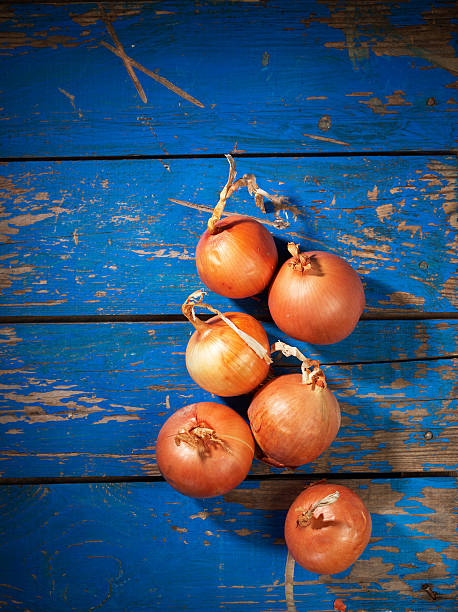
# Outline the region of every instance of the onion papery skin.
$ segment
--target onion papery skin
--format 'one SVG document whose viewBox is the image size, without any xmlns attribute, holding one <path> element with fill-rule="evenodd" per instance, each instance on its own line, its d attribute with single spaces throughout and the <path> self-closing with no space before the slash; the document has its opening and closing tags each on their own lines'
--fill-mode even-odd
<svg viewBox="0 0 458 612">
<path fill-rule="evenodd" d="M 199 498 L 212 497 L 226 493 L 242 482 L 250 470 L 254 454 L 254 443 L 249 426 L 240 415 L 227 406 L 212 402 L 202 402 L 189 405 L 176 411 L 163 425 L 158 436 L 156 446 L 156 459 L 160 472 L 171 486 L 184 495 Z M 198 449 L 184 442 L 177 445 L 176 436 L 184 431 L 189 431 L 203 423 L 214 430 L 225 446 L 209 444 L 210 453 L 202 458 Z"/>
<path fill-rule="evenodd" d="M 248 409 L 248 416 L 253 435 L 263 454 L 258 457 L 265 462 L 276 466 L 294 468 L 314 460 L 325 451 L 335 438 L 340 427 L 341 417 L 340 407 L 333 393 L 328 388 L 302 383 L 302 374 L 290 374 L 278 377 L 267 384 L 255 395 Z"/>
<path fill-rule="evenodd" d="M 271 316 L 281 331 L 295 339 L 314 344 L 323 345 L 339 342 L 348 336 L 354 329 L 365 307 L 365 299 L 363 285 L 355 270 L 343 259 L 331 253 L 319 251 L 312 251 L 301 254 L 310 257 L 311 268 L 303 271 L 293 268 L 294 256 L 282 265 L 272 283 L 269 292 L 268 303 Z"/>
<path fill-rule="evenodd" d="M 352 565 L 360 556 L 369 542 L 372 526 L 370 514 L 360 497 L 346 486 L 329 483 L 313 485 L 303 491 L 295 500 L 288 511 L 285 523 L 285 540 L 291 554 L 299 565 L 311 572 L 319 574 L 334 574 L 342 572 Z M 335 491 L 339 491 L 339 498 L 333 503 L 315 510 L 309 524 L 301 527 L 297 522 L 301 515 L 301 508 L 307 510 L 319 501 Z"/>
<path fill-rule="evenodd" d="M 269 364 L 261 358 L 219 317 L 215 316 L 198 327 L 189 340 L 186 351 L 186 366 L 191 377 L 199 386 L 211 393 L 224 397 L 236 396 L 251 392 L 266 378 L 269 368 Z M 270 348 L 266 332 L 260 323 L 253 317 L 244 313 L 231 312 L 223 314 L 240 329 L 256 340 L 270 353 Z"/>
<path fill-rule="evenodd" d="M 236 299 L 249 297 L 262 292 L 269 285 L 278 263 L 278 252 L 273 238 L 269 231 L 259 222 L 246 216 L 232 215 L 218 221 L 215 226 L 215 233 L 210 233 L 207 229 L 201 237 L 196 248 L 196 266 L 200 278 L 207 288 L 216 293 L 223 296 Z"/>
</svg>

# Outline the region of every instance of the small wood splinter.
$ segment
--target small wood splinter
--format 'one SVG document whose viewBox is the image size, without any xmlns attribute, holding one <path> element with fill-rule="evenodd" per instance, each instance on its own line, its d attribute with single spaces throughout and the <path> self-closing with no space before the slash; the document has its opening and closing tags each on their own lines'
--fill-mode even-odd
<svg viewBox="0 0 458 612">
<path fill-rule="evenodd" d="M 147 69 L 141 64 L 128 56 L 125 51 L 113 27 L 111 22 L 104 9 L 102 3 L 98 4 L 102 21 L 104 22 L 109 33 L 115 45 L 115 47 L 102 40 L 100 44 L 122 59 L 127 71 L 133 82 L 140 97 L 145 104 L 147 103 L 147 98 L 138 78 L 134 71 L 134 67 L 146 74 L 170 90 L 184 99 L 201 108 L 206 107 L 201 102 L 169 81 L 165 78 Z"/>
</svg>

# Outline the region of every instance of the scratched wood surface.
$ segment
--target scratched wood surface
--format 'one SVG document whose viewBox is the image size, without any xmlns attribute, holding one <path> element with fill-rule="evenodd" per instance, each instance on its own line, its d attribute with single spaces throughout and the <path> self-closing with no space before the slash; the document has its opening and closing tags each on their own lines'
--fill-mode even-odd
<svg viewBox="0 0 458 612">
<path fill-rule="evenodd" d="M 310 0 L 289 3 L 163 0 L 154 3 L 0 3 L 0 610 L 27 612 L 160 609 L 286 611 L 283 524 L 288 506 L 311 478 L 342 482 L 360 493 L 370 509 L 375 529 L 364 555 L 342 576 L 316 576 L 296 566 L 294 590 L 297 612 L 333 612 L 341 599 L 349 612 L 458 611 L 456 514 L 457 422 L 457 128 L 457 4 L 447 0 Z M 234 152 L 238 174 L 254 173 L 263 190 L 289 198 L 278 211 L 270 203 L 263 215 L 244 188 L 229 200 L 227 209 L 262 218 L 274 235 L 283 260 L 289 239 L 307 248 L 333 251 L 352 263 L 364 283 L 367 307 L 352 336 L 337 345 L 321 347 L 295 342 L 304 353 L 319 360 L 342 408 L 342 426 L 334 443 L 320 458 L 294 472 L 271 468 L 255 460 L 246 481 L 224 497 L 196 501 L 178 494 L 161 478 L 155 460 L 156 433 L 172 411 L 191 402 L 216 398 L 198 388 L 185 371 L 184 353 L 192 328 L 180 315 L 183 300 L 199 286 L 193 252 L 228 173 L 227 152 Z M 264 296 L 235 302 L 210 293 L 208 301 L 221 310 L 246 310 L 260 319 L 271 341 L 285 338 L 269 319 Z M 278 357 L 272 368 L 275 375 L 298 369 L 293 360 Z M 220 399 L 245 416 L 249 397 Z"/>
<path fill-rule="evenodd" d="M 95 3 L 2 4 L 0 9 L 1 109 L 0 135 L 4 156 L 123 154 L 178 154 L 221 153 L 235 149 L 250 152 L 295 152 L 449 149 L 456 146 L 456 126 L 458 61 L 456 51 L 456 3 L 449 0 L 415 0 L 402 4 L 392 0 L 300 1 L 284 6 L 268 2 L 190 2 L 181 0 L 165 2 L 106 3 L 105 17 Z M 133 85 L 131 64 L 113 53 L 106 45 L 137 62 L 134 71 L 139 85 Z"/>
<path fill-rule="evenodd" d="M 228 162 L 223 158 L 215 160 L 110 161 L 10 163 L 0 167 L 2 208 L 0 255 L 1 315 L 112 314 L 178 314 L 187 296 L 201 286 L 194 262 L 195 247 L 211 214 L 171 202 L 170 198 L 213 208 L 228 176 Z M 292 239 L 304 248 L 332 251 L 349 260 L 361 276 L 365 287 L 368 311 L 383 310 L 456 312 L 457 252 L 456 159 L 452 156 L 392 158 L 237 159 L 238 175 L 254 172 L 260 186 L 272 195 L 281 194 L 290 199 L 278 213 L 266 202 L 267 213 L 263 215 L 244 187 L 227 202 L 228 212 L 251 214 L 272 224 L 278 218 L 291 224 L 283 230 L 268 225 L 277 240 L 281 257 L 287 256 L 285 244 Z M 236 304 L 255 314 L 266 314 L 265 301 L 249 299 Z M 211 295 L 212 305 L 228 310 L 234 308 L 233 301 Z"/>
<path fill-rule="evenodd" d="M 155 442 L 159 429 L 174 410 L 197 401 L 217 401 L 228 404 L 245 416 L 251 398 L 217 398 L 197 387 L 186 371 L 184 355 L 192 326 L 186 323 L 162 324 L 117 323 L 113 324 L 89 324 L 23 325 L 0 327 L 2 371 L 0 377 L 0 426 L 3 440 L 0 467 L 3 477 L 105 475 L 159 474 L 155 461 Z M 334 390 L 342 408 L 342 426 L 337 438 L 325 454 L 300 470 L 309 473 L 379 471 L 405 471 L 454 469 L 457 463 L 458 429 L 456 422 L 456 352 L 458 321 L 363 321 L 353 335 L 340 345 L 319 348 L 303 343 L 293 343 L 308 356 L 320 359 L 330 388 Z M 275 375 L 299 369 L 294 360 L 278 359 L 272 368 Z M 253 466 L 253 473 L 279 472 L 256 461 Z M 272 323 L 265 328 L 272 343 L 279 338 L 277 328 Z"/>
<path fill-rule="evenodd" d="M 0 590 L 0 609 L 15 611 L 106 610 L 247 610 L 269 612 L 286 610 L 284 582 L 286 548 L 283 538 L 283 524 L 287 509 L 305 485 L 304 480 L 285 480 L 279 483 L 253 481 L 243 484 L 223 498 L 202 501 L 185 498 L 163 483 L 15 486 L 0 489 L 0 552 L 8 562 L 3 569 Z M 441 479 L 424 477 L 417 479 L 369 479 L 336 481 L 351 487 L 361 495 L 372 514 L 373 530 L 367 549 L 351 569 L 338 575 L 317 577 L 296 565 L 294 594 L 297 610 L 324 612 L 334 610 L 334 602 L 341 598 L 349 610 L 388 610 L 437 611 L 456 610 L 454 598 L 458 589 L 456 567 L 456 481 L 451 478 Z M 422 587 L 426 583 L 438 599 L 433 600 Z"/>
</svg>

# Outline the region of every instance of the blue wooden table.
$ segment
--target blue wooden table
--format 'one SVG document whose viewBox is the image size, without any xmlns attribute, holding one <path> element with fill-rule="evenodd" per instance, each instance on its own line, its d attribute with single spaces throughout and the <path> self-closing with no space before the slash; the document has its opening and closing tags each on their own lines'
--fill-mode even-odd
<svg viewBox="0 0 458 612">
<path fill-rule="evenodd" d="M 458 610 L 457 523 L 457 213 L 458 7 L 449 0 L 315 0 L 291 2 L 162 0 L 126 3 L 16 3 L 0 5 L 0 356 L 1 505 L 0 610 L 25 612 L 178 610 L 323 611 L 400 611 Z M 155 440 L 162 425 L 175 410 L 196 401 L 221 401 L 246 416 L 249 397 L 218 398 L 197 387 L 186 371 L 184 353 L 193 327 L 181 315 L 181 305 L 201 284 L 195 268 L 195 247 L 228 176 L 227 152 L 233 155 L 239 176 L 253 172 L 261 189 L 289 199 L 262 212 L 244 188 L 228 200 L 228 211 L 258 217 L 274 235 L 282 262 L 287 257 L 287 242 L 340 255 L 352 264 L 363 282 L 367 306 L 353 334 L 337 344 L 318 347 L 282 335 L 269 316 L 266 294 L 236 301 L 210 293 L 207 300 L 217 309 L 249 312 L 262 323 L 271 342 L 281 338 L 320 363 L 342 409 L 342 426 L 334 442 L 317 460 L 294 471 L 274 468 L 255 460 L 245 482 L 224 496 L 204 500 L 185 497 L 165 483 L 155 463 Z M 288 507 L 306 484 L 322 479 L 347 485 L 360 495 L 372 514 L 373 530 L 368 547 L 350 569 L 338 575 L 316 575 L 296 565 L 292 600 L 285 597 L 286 546 L 282 529 Z M 274 374 L 298 370 L 292 361 L 283 357 L 273 363 Z"/>
</svg>

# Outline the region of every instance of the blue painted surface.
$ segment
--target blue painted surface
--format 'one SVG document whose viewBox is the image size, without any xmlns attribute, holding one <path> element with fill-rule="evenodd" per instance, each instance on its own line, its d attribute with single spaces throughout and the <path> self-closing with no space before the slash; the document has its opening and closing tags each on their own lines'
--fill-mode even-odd
<svg viewBox="0 0 458 612">
<path fill-rule="evenodd" d="M 104 5 L 125 52 L 201 101 L 202 107 L 187 101 L 135 68 L 148 100 L 144 105 L 121 60 L 101 43 L 114 44 L 95 4 L 3 4 L 0 8 L 0 157 L 45 156 L 41 161 L 0 164 L 0 315 L 30 315 L 29 324 L 0 323 L 0 471 L 3 478 L 34 478 L 34 486 L 0 486 L 0 610 L 28 612 L 67 610 L 285 610 L 283 520 L 309 474 L 348 478 L 343 482 L 360 493 L 373 515 L 374 532 L 367 550 L 352 568 L 338 577 L 317 577 L 296 566 L 294 593 L 298 610 L 332 611 L 340 598 L 351 612 L 457 610 L 456 482 L 449 476 L 458 464 L 456 413 L 456 157 L 425 152 L 456 147 L 457 73 L 456 5 L 443 0 L 266 3 L 168 1 Z M 342 428 L 326 454 L 294 475 L 254 462 L 249 480 L 223 498 L 191 501 L 161 482 L 154 456 L 155 435 L 172 410 L 194 401 L 214 399 L 190 381 L 183 359 L 191 325 L 166 318 L 178 314 L 185 298 L 200 285 L 195 271 L 194 248 L 210 214 L 171 202 L 170 198 L 212 207 L 229 171 L 223 154 L 233 150 L 272 155 L 236 159 L 238 175 L 254 172 L 262 189 L 289 197 L 287 229 L 272 229 L 283 259 L 290 239 L 307 248 L 329 250 L 348 259 L 363 278 L 367 300 L 366 316 L 347 340 L 330 347 L 298 346 L 308 356 L 318 358 L 342 408 Z M 208 301 L 222 310 L 242 309 L 266 320 L 265 297 L 234 302 L 211 294 Z M 153 323 L 100 323 L 99 314 L 151 314 L 164 320 Z M 263 217 L 244 189 L 229 200 L 228 210 Z M 91 323 L 38 324 L 35 315 L 89 315 Z M 85 160 L 95 155 L 124 155 L 161 154 L 161 161 Z M 105 484 L 61 484 L 74 475 L 107 479 Z M 118 485 L 109 480 L 141 476 L 158 482 Z M 244 416 L 250 398 L 223 399 Z M 298 366 L 282 358 L 273 365 L 276 375 Z M 59 164 L 48 157 L 69 155 L 84 158 Z M 269 340 L 286 339 L 268 322 Z M 311 158 L 277 157 L 296 151 L 314 154 Z M 40 486 L 43 477 L 56 477 L 60 484 Z M 274 222 L 274 208 L 268 204 L 265 221 Z M 346 155 L 383 150 L 385 156 Z M 385 320 L 392 314 L 421 319 Z M 190 155 L 190 159 L 171 159 L 167 154 Z M 219 159 L 202 159 L 204 153 L 218 153 Z M 395 153 L 405 149 L 417 154 L 407 157 Z M 435 601 L 421 587 L 430 584 Z"/>
<path fill-rule="evenodd" d="M 192 104 L 137 70 L 148 101 L 143 104 L 121 60 L 100 43 L 114 44 L 93 3 L 61 5 L 12 4 L 1 25 L 2 70 L 0 80 L 2 120 L 0 130 L 3 155 L 140 154 L 227 152 L 235 146 L 249 152 L 293 152 L 397 149 L 446 149 L 456 146 L 456 102 L 451 102 L 456 74 L 457 37 L 452 25 L 456 10 L 453 2 L 423 0 L 400 4 L 377 2 L 370 5 L 303 1 L 288 4 L 287 8 L 261 2 L 194 2 L 178 1 L 107 7 L 107 12 L 126 53 L 151 71 L 156 71 L 201 102 L 204 108 Z"/>
<path fill-rule="evenodd" d="M 283 539 L 283 525 L 287 509 L 306 483 L 286 480 L 276 487 L 269 483 L 245 483 L 223 498 L 195 500 L 184 497 L 164 483 L 117 485 L 59 485 L 36 487 L 3 487 L 0 491 L 2 517 L 0 550 L 3 559 L 9 560 L 1 569 L 1 600 L 4 609 L 54 612 L 61 609 L 90 610 L 99 607 L 110 610 L 184 609 L 282 611 L 286 609 L 284 586 L 286 548 Z M 359 560 L 346 572 L 331 577 L 312 574 L 296 565 L 294 593 L 297 609 L 314 611 L 333 610 L 335 600 L 341 598 L 350 610 L 454 610 L 457 565 L 452 548 L 454 541 L 444 540 L 440 528 L 444 510 L 450 512 L 450 521 L 454 520 L 455 479 L 418 479 L 353 481 L 350 486 L 361 495 L 371 512 L 373 524 L 371 541 Z M 431 602 L 421 588 L 426 576 L 434 591 L 452 598 Z"/>
<path fill-rule="evenodd" d="M 106 314 L 177 314 L 188 295 L 203 285 L 196 273 L 194 252 L 210 214 L 170 202 L 169 198 L 213 207 L 227 179 L 228 165 L 226 160 L 187 160 L 147 161 L 39 163 L 10 163 L 0 168 L 1 192 L 6 208 L 0 231 L 3 236 L 1 270 L 4 278 L 0 307 L 1 315 Z M 279 214 L 291 224 L 284 230 L 268 226 L 277 240 L 282 262 L 288 255 L 285 244 L 292 239 L 304 249 L 329 250 L 347 259 L 361 276 L 366 291 L 367 310 L 408 310 L 449 312 L 456 310 L 456 245 L 454 241 L 457 224 L 455 196 L 456 160 L 449 156 L 436 158 L 416 157 L 306 159 L 239 159 L 236 163 L 238 174 L 255 173 L 260 188 L 289 197 L 288 209 Z M 227 211 L 257 216 L 273 224 L 275 215 L 272 204 L 266 203 L 267 213 L 263 216 L 244 187 L 227 200 Z M 266 300 L 252 299 L 234 302 L 212 294 L 208 298 L 214 307 L 226 310 L 242 308 L 256 314 L 266 314 Z"/>
</svg>

